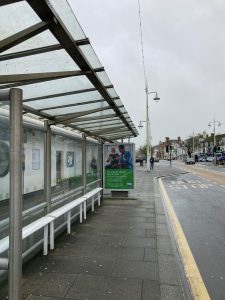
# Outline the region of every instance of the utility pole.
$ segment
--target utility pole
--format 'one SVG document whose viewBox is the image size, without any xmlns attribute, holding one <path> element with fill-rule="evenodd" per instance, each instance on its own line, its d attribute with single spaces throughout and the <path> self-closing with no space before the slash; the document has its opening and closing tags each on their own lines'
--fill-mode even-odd
<svg viewBox="0 0 225 300">
<path fill-rule="evenodd" d="M 193 159 L 194 157 L 195 145 L 194 142 L 195 144 L 194 137 L 194 131 L 193 133 Z"/>
</svg>

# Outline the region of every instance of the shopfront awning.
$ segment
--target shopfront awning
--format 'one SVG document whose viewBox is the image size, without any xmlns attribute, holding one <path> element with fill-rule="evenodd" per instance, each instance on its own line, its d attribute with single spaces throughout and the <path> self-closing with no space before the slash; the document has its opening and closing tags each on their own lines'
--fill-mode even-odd
<svg viewBox="0 0 225 300">
<path fill-rule="evenodd" d="M 23 89 L 23 105 L 24 113 L 35 115 L 42 119 L 48 119 L 50 124 L 65 126 L 73 130 L 86 133 L 87 135 L 109 141 L 115 141 L 123 138 L 136 137 L 138 133 L 130 117 L 94 51 L 88 39 L 85 35 L 66 0 L 17 0 L 2 0 L 0 4 L 0 90 L 16 87 Z"/>
</svg>

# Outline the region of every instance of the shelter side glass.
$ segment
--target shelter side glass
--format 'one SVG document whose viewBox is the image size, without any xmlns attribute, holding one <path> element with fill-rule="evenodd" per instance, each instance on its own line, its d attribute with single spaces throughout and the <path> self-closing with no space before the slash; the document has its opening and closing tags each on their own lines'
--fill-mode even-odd
<svg viewBox="0 0 225 300">
<path fill-rule="evenodd" d="M 9 187 L 10 175 L 9 167 L 10 155 L 10 122 L 9 115 L 7 107 L 9 104 L 8 100 L 0 103 L 0 225 L 0 240 L 5 237 L 9 235 L 9 204 L 10 194 L 9 196 L 10 191 Z"/>
<path fill-rule="evenodd" d="M 74 194 L 70 197 L 62 197 L 65 199 L 60 198 L 61 195 L 66 196 L 67 193 L 78 188 L 82 186 L 82 145 L 81 140 L 77 139 L 69 138 L 62 135 L 57 134 L 52 135 L 51 163 L 52 161 L 51 172 L 51 180 L 52 200 L 52 204 L 55 210 L 55 206 L 61 206 L 70 201 L 74 199 Z"/>
<path fill-rule="evenodd" d="M 88 186 L 87 187 L 87 191 L 89 191 L 98 186 L 99 186 L 99 184 L 94 182 L 99 179 L 100 179 L 100 168 L 99 153 L 99 149 L 98 144 L 88 142 L 87 145 L 87 153 L 86 158 L 87 162 L 86 167 L 86 181 Z"/>
<path fill-rule="evenodd" d="M 43 216 L 44 216 L 46 209 L 46 205 L 44 197 L 44 132 L 40 130 L 33 128 L 31 124 L 26 124 L 25 122 L 23 132 L 23 153 L 22 168 L 23 172 L 22 177 L 23 202 L 24 226 L 29 224 Z"/>
</svg>

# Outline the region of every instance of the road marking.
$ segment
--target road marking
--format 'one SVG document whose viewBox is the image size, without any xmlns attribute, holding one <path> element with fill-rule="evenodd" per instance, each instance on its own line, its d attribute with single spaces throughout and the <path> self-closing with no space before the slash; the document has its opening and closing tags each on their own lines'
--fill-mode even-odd
<svg viewBox="0 0 225 300">
<path fill-rule="evenodd" d="M 160 177 L 158 180 L 163 200 L 166 207 L 172 228 L 175 240 L 177 244 L 178 250 L 180 254 L 184 269 L 186 277 L 190 286 L 191 292 L 194 300 L 210 300 L 210 297 L 197 266 L 194 258 L 187 241 L 184 233 L 177 217 L 163 183 Z"/>
<path fill-rule="evenodd" d="M 179 190 L 184 189 L 188 190 L 189 188 L 196 189 L 207 189 L 211 186 L 214 186 L 211 184 L 207 184 L 209 183 L 203 184 L 201 181 L 197 180 L 187 180 L 179 181 L 181 180 L 175 181 L 173 180 L 169 186 L 170 189 L 173 190 Z"/>
</svg>

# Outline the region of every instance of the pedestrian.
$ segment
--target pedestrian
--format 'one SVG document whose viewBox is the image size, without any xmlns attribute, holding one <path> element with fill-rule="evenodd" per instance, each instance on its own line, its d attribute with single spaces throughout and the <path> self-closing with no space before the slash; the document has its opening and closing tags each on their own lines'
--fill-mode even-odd
<svg viewBox="0 0 225 300">
<path fill-rule="evenodd" d="M 153 169 L 154 167 L 154 159 L 151 155 L 150 162 L 150 169 Z"/>
</svg>

